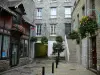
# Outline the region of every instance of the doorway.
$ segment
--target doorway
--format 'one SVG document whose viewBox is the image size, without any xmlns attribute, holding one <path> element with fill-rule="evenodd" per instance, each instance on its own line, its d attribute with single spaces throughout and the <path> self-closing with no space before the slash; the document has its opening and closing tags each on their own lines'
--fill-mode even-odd
<svg viewBox="0 0 100 75">
<path fill-rule="evenodd" d="M 92 56 L 92 67 L 93 69 L 97 69 L 97 59 L 96 46 L 96 36 L 94 37 L 92 37 L 91 40 L 92 52 L 91 50 L 92 54 L 91 52 Z"/>
<path fill-rule="evenodd" d="M 17 66 L 19 61 L 19 56 L 18 58 L 19 54 L 19 40 L 14 37 L 12 38 L 11 39 L 11 49 L 10 47 L 11 51 L 11 55 L 10 64 L 13 68 L 13 66 Z"/>
</svg>

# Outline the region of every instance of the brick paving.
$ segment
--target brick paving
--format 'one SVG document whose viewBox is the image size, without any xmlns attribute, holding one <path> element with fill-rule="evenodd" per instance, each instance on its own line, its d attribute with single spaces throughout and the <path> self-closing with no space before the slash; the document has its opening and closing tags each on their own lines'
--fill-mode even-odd
<svg viewBox="0 0 100 75">
<path fill-rule="evenodd" d="M 37 59 L 36 61 L 31 64 L 26 65 L 21 67 L 16 68 L 2 73 L 0 73 L 0 75 L 43 75 L 41 74 L 43 65 L 45 68 L 45 75 L 97 75 L 93 73 L 94 72 L 89 71 L 81 66 L 82 65 L 74 64 L 69 63 L 71 64 L 69 64 L 64 62 L 60 62 L 58 67 L 57 70 L 55 66 L 54 70 L 54 74 L 52 74 L 52 62 L 54 62 L 54 60 L 46 59 Z"/>
</svg>

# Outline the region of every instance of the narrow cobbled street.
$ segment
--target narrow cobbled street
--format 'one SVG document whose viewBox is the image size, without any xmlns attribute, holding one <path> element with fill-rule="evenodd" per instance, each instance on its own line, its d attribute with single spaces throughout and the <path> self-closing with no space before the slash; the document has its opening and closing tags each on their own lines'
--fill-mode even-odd
<svg viewBox="0 0 100 75">
<path fill-rule="evenodd" d="M 71 64 L 66 63 L 64 60 L 61 60 L 58 66 L 58 67 L 57 69 L 55 65 L 54 72 L 54 74 L 52 74 L 52 62 L 56 62 L 55 61 L 51 59 L 46 59 L 48 58 L 44 59 L 43 58 L 41 59 L 37 59 L 31 64 L 26 65 L 21 67 L 15 68 L 11 70 L 6 71 L 0 74 L 1 75 L 42 75 L 42 67 L 45 67 L 45 75 L 97 75 L 92 72 L 84 68 L 80 65 L 76 64 L 72 63 L 74 64 L 69 63 Z"/>
</svg>

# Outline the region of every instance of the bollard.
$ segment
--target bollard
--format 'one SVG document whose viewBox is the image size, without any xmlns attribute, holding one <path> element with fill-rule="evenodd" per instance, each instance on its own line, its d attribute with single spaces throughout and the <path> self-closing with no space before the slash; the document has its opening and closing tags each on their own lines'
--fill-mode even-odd
<svg viewBox="0 0 100 75">
<path fill-rule="evenodd" d="M 42 75 L 45 75 L 45 67 L 42 67 Z"/>
<path fill-rule="evenodd" d="M 52 64 L 52 73 L 54 73 L 54 61 Z"/>
<path fill-rule="evenodd" d="M 98 67 L 97 75 L 100 75 L 100 64 Z"/>
<path fill-rule="evenodd" d="M 56 68 L 58 68 L 58 57 L 56 57 Z"/>
</svg>

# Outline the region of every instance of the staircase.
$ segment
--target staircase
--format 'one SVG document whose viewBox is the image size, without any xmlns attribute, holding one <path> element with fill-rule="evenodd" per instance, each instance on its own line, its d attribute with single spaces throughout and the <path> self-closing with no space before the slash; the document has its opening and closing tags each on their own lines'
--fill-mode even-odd
<svg viewBox="0 0 100 75">
<path fill-rule="evenodd" d="M 77 59 L 76 61 L 76 42 L 70 39 L 68 39 L 68 45 L 70 54 L 69 59 L 69 63 L 76 63 Z"/>
<path fill-rule="evenodd" d="M 70 39 L 67 39 L 65 38 L 65 58 L 67 62 L 69 62 L 69 63 L 76 63 L 77 60 L 76 60 L 76 42 Z M 65 36 L 66 37 L 66 36 Z"/>
</svg>

